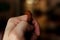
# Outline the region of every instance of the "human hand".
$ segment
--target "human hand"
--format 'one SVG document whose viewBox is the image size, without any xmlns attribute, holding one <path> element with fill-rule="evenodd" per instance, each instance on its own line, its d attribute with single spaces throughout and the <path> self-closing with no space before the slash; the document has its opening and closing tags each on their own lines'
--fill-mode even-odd
<svg viewBox="0 0 60 40">
<path fill-rule="evenodd" d="M 33 29 L 29 27 L 32 26 L 27 22 L 28 20 L 28 15 L 22 15 L 24 16 L 14 17 L 9 19 L 6 27 L 4 35 L 3 40 L 26 40 L 24 36 L 24 32 L 30 29 Z M 40 34 L 38 23 L 34 20 L 33 19 L 32 24 L 34 24 L 34 28 L 35 28 L 33 35 L 31 36 L 31 40 L 36 40 L 37 38 Z"/>
</svg>

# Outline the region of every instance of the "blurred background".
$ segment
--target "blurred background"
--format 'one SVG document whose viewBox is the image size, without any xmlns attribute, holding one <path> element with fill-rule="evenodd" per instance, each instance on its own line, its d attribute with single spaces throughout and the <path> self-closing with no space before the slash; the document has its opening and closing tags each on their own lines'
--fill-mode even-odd
<svg viewBox="0 0 60 40">
<path fill-rule="evenodd" d="M 25 10 L 27 10 L 31 11 L 32 14 L 38 22 L 40 26 L 40 28 L 41 34 L 39 38 L 41 39 L 39 40 L 60 40 L 60 0 L 0 0 L 0 34 L 1 36 L 0 37 L 4 36 L 2 35 L 4 32 L 7 22 L 9 18 L 18 16 L 23 15 Z M 2 40 L 2 38 L 0 39 L 1 40 Z M 1 33 L 2 33 L 2 34 L 1 35 Z"/>
</svg>

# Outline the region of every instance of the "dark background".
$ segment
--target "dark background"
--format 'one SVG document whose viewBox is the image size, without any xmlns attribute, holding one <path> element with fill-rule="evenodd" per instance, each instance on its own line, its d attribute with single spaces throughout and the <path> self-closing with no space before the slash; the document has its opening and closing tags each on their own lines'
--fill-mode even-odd
<svg viewBox="0 0 60 40">
<path fill-rule="evenodd" d="M 40 37 L 41 39 L 40 40 L 60 40 L 60 1 L 57 0 L 43 0 L 43 2 L 46 1 L 47 5 L 46 5 L 47 8 L 46 10 L 44 9 L 45 11 L 42 10 L 42 9 L 33 9 L 32 11 L 33 11 L 33 15 L 40 21 L 40 18 L 42 18 L 43 19 L 43 16 L 46 16 L 48 20 L 48 22 L 47 22 L 47 26 L 40 26 L 41 27 L 41 30 L 40 30 L 41 31 L 41 37 Z M 25 0 L 0 0 L 0 33 L 2 33 L 3 35 L 8 19 L 12 17 L 16 17 L 17 16 L 23 15 L 25 7 L 24 5 L 25 5 Z M 53 22 L 51 24 L 53 23 L 57 25 L 53 26 L 53 29 L 52 26 L 50 25 L 50 22 Z M 35 6 L 32 6 L 35 7 Z M 57 10 L 57 11 L 56 11 Z M 45 19 L 44 19 L 45 20 Z M 41 22 L 40 23 L 41 23 Z M 43 22 L 42 22 L 43 23 Z M 44 24 L 43 25 L 44 25 Z"/>
</svg>

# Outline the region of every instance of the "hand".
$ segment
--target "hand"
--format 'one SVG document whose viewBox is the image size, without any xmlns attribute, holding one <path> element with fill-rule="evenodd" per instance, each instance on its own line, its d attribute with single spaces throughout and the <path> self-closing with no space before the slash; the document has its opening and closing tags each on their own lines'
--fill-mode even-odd
<svg viewBox="0 0 60 40">
<path fill-rule="evenodd" d="M 22 15 L 24 16 L 14 17 L 9 19 L 7 24 L 3 38 L 3 40 L 26 40 L 24 36 L 24 32 L 27 31 L 28 28 L 32 29 L 29 27 L 32 25 L 28 24 L 27 20 L 28 22 L 28 15 Z M 35 28 L 34 32 L 31 38 L 31 40 L 36 40 L 36 39 L 40 34 L 39 27 L 36 21 L 34 20 L 31 22 L 34 24 L 34 28 Z M 36 36 L 35 37 L 35 35 L 36 35 Z"/>
</svg>

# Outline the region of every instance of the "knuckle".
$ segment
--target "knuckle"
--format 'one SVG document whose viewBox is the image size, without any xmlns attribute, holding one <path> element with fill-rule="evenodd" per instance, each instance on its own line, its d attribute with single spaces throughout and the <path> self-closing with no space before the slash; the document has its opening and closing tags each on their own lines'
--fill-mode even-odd
<svg viewBox="0 0 60 40">
<path fill-rule="evenodd" d="M 14 19 L 13 16 L 11 19 L 10 17 L 8 21 L 10 21 Z"/>
<path fill-rule="evenodd" d="M 13 17 L 11 19 L 10 17 L 8 21 L 9 23 L 12 22 L 16 22 L 14 21 L 18 18 Z"/>
<path fill-rule="evenodd" d="M 9 18 L 8 23 L 12 23 L 15 24 L 15 25 L 19 23 L 21 21 L 16 17 L 11 17 L 13 18 Z"/>
<path fill-rule="evenodd" d="M 11 19 L 10 17 L 7 23 L 10 24 L 10 23 L 15 24 L 14 21 L 15 23 L 15 18 L 13 16 Z"/>
</svg>

